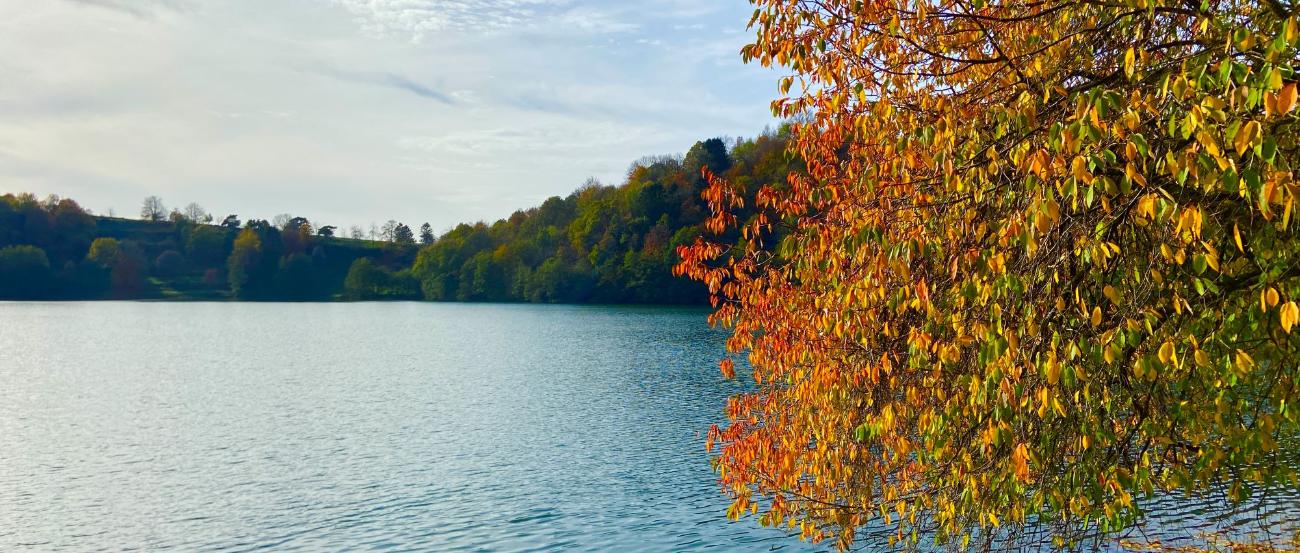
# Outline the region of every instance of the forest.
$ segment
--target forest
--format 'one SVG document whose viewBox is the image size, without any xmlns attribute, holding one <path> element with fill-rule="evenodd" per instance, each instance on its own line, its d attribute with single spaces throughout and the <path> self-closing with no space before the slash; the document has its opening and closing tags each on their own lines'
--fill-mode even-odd
<svg viewBox="0 0 1300 553">
<path fill-rule="evenodd" d="M 1226 1 L 865 3 L 857 0 L 754 0 L 754 42 L 743 48 L 742 59 L 784 72 L 772 108 L 776 117 L 797 118 L 788 143 L 807 166 L 781 187 L 752 192 L 726 178 L 710 179 L 708 229 L 736 229 L 744 240 L 704 238 L 681 250 L 678 271 L 708 285 L 717 307 L 711 321 L 731 333 L 720 371 L 758 384 L 728 400 L 728 422 L 713 427 L 708 438 L 720 483 L 733 500 L 728 516 L 799 531 L 801 537 L 845 549 L 873 547 L 867 530 L 887 532 L 887 546 L 904 550 L 1103 550 L 1102 539 L 1140 538 L 1156 497 L 1196 498 L 1223 511 L 1255 512 L 1260 498 L 1296 491 L 1300 409 L 1300 244 L 1295 223 L 1300 163 L 1300 15 L 1294 2 Z M 1213 551 L 1279 551 L 1277 538 L 1226 537 Z M 1133 550 L 1186 551 L 1196 548 L 1154 543 Z M 780 231 L 779 258 L 759 245 Z M 737 214 L 737 205 L 757 207 L 757 214 Z"/>
<path fill-rule="evenodd" d="M 145 299 L 287 301 L 398 300 L 674 304 L 697 304 L 709 299 L 705 285 L 673 276 L 677 247 L 694 242 L 708 213 L 701 193 L 707 186 L 706 173 L 723 175 L 756 191 L 763 186 L 780 186 L 795 165 L 786 153 L 788 126 L 751 139 L 728 141 L 718 138 L 699 141 L 683 155 L 650 156 L 631 164 L 625 183 L 613 187 L 591 180 L 566 197 L 556 197 L 492 223 L 460 224 L 438 237 L 427 222 L 417 231 L 395 220 L 367 234 L 354 226 L 345 238 L 337 227 L 286 214 L 269 221 L 229 215 L 218 221 L 196 204 L 168 211 L 159 197 L 151 196 L 143 201 L 139 219 L 96 216 L 69 198 L 16 193 L 0 196 L 0 299 Z"/>
</svg>

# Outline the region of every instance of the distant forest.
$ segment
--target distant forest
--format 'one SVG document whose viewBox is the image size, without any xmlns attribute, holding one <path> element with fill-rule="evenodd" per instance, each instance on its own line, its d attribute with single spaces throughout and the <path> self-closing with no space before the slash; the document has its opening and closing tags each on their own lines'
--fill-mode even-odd
<svg viewBox="0 0 1300 553">
<path fill-rule="evenodd" d="M 418 231 L 394 220 L 368 234 L 354 226 L 345 239 L 334 226 L 284 214 L 270 221 L 229 215 L 218 221 L 195 203 L 169 212 L 157 196 L 144 199 L 139 220 L 93 215 L 72 199 L 18 194 L 0 195 L 0 299 L 179 299 L 293 301 L 420 299 L 439 301 L 689 304 L 707 301 L 703 285 L 671 275 L 677 247 L 698 237 L 708 209 L 699 194 L 707 187 L 701 169 L 725 176 L 751 194 L 764 184 L 780 185 L 796 166 L 786 154 L 787 128 L 729 143 L 717 138 L 697 142 L 684 156 L 654 156 L 633 163 L 624 184 L 610 187 L 591 181 L 564 198 L 557 197 L 493 223 L 461 224 L 439 237 L 426 222 Z"/>
</svg>

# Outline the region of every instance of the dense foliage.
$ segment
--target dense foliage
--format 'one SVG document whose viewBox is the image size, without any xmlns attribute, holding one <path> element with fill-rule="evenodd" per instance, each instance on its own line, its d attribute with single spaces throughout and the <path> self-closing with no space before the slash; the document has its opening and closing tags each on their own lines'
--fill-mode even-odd
<svg viewBox="0 0 1300 553">
<path fill-rule="evenodd" d="M 1033 523 L 1064 546 L 1089 531 L 1117 532 L 1141 521 L 1140 499 L 1160 490 L 1220 491 L 1233 503 L 1269 485 L 1296 486 L 1296 472 L 1280 460 L 1300 433 L 1300 331 L 1300 244 L 1295 233 L 1297 140 L 1296 67 L 1300 30 L 1293 3 L 1268 0 L 969 1 L 755 0 L 756 41 L 744 49 L 745 58 L 790 69 L 773 110 L 784 117 L 801 116 L 792 146 L 809 168 L 747 203 L 723 177 L 708 189 L 712 229 L 739 228 L 747 241 L 702 240 L 684 250 L 680 270 L 708 284 L 720 305 L 713 320 L 735 328 L 729 349 L 747 353 L 758 388 L 729 402 L 730 424 L 711 433 L 722 481 L 734 495 L 732 515 L 761 511 L 761 523 L 797 526 L 805 537 L 849 545 L 864 524 L 893 526 L 896 544 L 927 540 L 997 546 Z M 758 246 L 780 224 L 791 228 L 774 256 Z M 742 204 L 761 210 L 760 216 L 737 220 L 731 211 Z"/>
<path fill-rule="evenodd" d="M 427 222 L 417 230 L 393 220 L 371 230 L 372 241 L 354 239 L 365 234 L 353 226 L 351 240 L 336 236 L 336 227 L 286 215 L 242 222 L 233 214 L 217 222 L 196 203 L 169 212 L 160 198 L 151 196 L 142 203 L 141 221 L 91 216 L 71 200 L 52 197 L 41 201 L 28 194 L 0 196 L 0 247 L 23 246 L 0 251 L 0 298 L 132 298 L 151 297 L 307 301 L 327 299 L 651 303 L 702 303 L 708 298 L 704 285 L 672 276 L 676 247 L 693 241 L 709 211 L 700 194 L 707 185 L 701 169 L 730 177 L 753 193 L 762 185 L 781 182 L 794 166 L 788 160 L 784 130 L 729 144 L 718 138 L 699 142 L 684 156 L 649 157 L 633 165 L 626 183 L 617 187 L 590 183 L 565 198 L 556 197 L 492 224 L 461 224 L 439 238 Z"/>
<path fill-rule="evenodd" d="M 701 169 L 724 175 L 756 191 L 760 185 L 782 182 L 793 167 L 785 154 L 786 138 L 782 132 L 738 142 L 729 150 L 720 138 L 698 142 L 683 158 L 667 157 L 648 158 L 633 165 L 625 184 L 615 187 L 591 183 L 565 198 L 551 197 L 539 207 L 518 212 L 493 224 L 460 225 L 420 251 L 413 269 L 427 300 L 637 303 L 702 303 L 708 297 L 703 286 L 685 279 L 673 278 L 672 267 L 677 261 L 675 249 L 695 239 L 708 212 L 700 194 L 707 184 Z"/>
<path fill-rule="evenodd" d="M 355 259 L 368 259 L 383 267 L 401 268 L 414 260 L 415 247 L 392 243 L 336 239 L 319 233 L 306 219 L 286 217 L 279 227 L 258 219 L 242 224 L 233 214 L 217 225 L 196 204 L 166 216 L 160 199 L 152 197 L 145 200 L 141 221 L 92 216 L 71 200 L 51 197 L 41 201 L 29 194 L 0 196 L 0 299 L 84 299 L 131 298 L 240 299 L 307 301 L 329 299 L 341 293 L 345 276 Z"/>
</svg>

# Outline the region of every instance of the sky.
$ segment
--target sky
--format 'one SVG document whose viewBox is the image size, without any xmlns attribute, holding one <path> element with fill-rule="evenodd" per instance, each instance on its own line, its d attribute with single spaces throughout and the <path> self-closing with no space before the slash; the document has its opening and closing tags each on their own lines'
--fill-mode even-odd
<svg viewBox="0 0 1300 553">
<path fill-rule="evenodd" d="M 461 222 L 490 221 L 572 191 L 592 176 L 608 184 L 621 184 L 631 163 L 644 156 L 685 152 L 698 139 L 755 135 L 773 122 L 768 105 L 776 90 L 776 73 L 741 61 L 738 51 L 753 36 L 745 27 L 753 7 L 741 0 L 0 0 L 0 191 L 69 196 L 96 213 L 137 217 L 143 197 L 158 195 L 169 208 L 197 202 L 215 215 L 266 218 L 284 212 L 344 228 L 395 219 L 413 226 L 429 221 L 440 232 Z"/>
</svg>

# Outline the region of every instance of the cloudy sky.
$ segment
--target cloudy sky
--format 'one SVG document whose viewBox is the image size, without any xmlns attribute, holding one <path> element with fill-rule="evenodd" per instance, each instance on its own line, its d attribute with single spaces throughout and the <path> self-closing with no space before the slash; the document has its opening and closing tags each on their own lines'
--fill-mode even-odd
<svg viewBox="0 0 1300 553">
<path fill-rule="evenodd" d="M 741 0 L 0 0 L 0 191 L 66 195 L 99 213 L 137 214 L 142 197 L 158 194 L 169 207 L 196 201 L 216 214 L 266 218 L 284 212 L 342 226 L 394 219 L 444 230 L 459 222 L 494 219 L 575 189 L 590 175 L 616 185 L 632 161 L 645 155 L 683 152 L 696 140 L 716 136 L 751 136 L 771 122 L 768 103 L 775 90 L 775 74 L 740 62 L 738 51 L 751 35 L 744 27 L 752 8 Z"/>
</svg>

